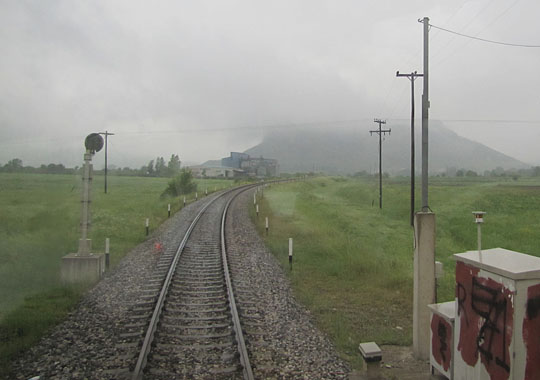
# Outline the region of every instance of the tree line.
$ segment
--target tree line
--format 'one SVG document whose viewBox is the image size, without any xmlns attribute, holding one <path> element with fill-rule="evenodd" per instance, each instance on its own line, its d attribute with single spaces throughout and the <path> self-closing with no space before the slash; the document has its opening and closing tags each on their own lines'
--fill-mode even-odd
<svg viewBox="0 0 540 380">
<path fill-rule="evenodd" d="M 107 173 L 108 175 L 129 176 L 162 177 L 173 177 L 179 175 L 181 168 L 181 162 L 178 155 L 172 154 L 167 164 L 163 157 L 159 157 L 138 169 L 133 169 L 128 167 L 120 168 L 109 168 Z M 47 165 L 43 164 L 38 167 L 29 166 L 25 166 L 20 158 L 15 158 L 10 160 L 5 164 L 0 166 L 0 172 L 11 173 L 28 173 L 51 174 L 76 174 L 81 172 L 82 168 L 78 166 L 71 168 L 66 167 L 62 164 L 57 164 L 51 163 Z M 94 173 L 103 173 L 104 169 L 99 170 L 94 170 Z"/>
</svg>

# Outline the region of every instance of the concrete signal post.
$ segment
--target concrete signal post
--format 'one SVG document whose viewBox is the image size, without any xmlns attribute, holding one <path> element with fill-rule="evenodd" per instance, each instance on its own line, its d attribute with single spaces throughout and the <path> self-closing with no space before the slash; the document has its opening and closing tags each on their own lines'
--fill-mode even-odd
<svg viewBox="0 0 540 380">
<path fill-rule="evenodd" d="M 92 253 L 91 241 L 88 237 L 91 221 L 90 211 L 91 197 L 91 187 L 93 168 L 91 161 L 93 155 L 102 149 L 104 143 L 102 137 L 96 133 L 92 133 L 86 137 L 85 142 L 86 151 L 84 155 L 82 198 L 81 199 L 81 218 L 80 222 L 81 232 L 81 237 L 79 240 L 78 251 L 67 255 L 62 258 L 61 273 L 62 282 L 70 284 L 75 283 L 93 282 L 98 281 L 105 269 L 105 258 L 104 254 L 100 254 Z"/>
</svg>

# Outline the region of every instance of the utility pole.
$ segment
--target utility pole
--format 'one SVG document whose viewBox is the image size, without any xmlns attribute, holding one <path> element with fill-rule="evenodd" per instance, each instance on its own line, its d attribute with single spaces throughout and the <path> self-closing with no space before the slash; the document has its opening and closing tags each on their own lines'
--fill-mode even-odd
<svg viewBox="0 0 540 380">
<path fill-rule="evenodd" d="M 423 42 L 424 48 L 423 65 L 422 124 L 422 211 L 415 214 L 414 237 L 415 246 L 414 250 L 413 273 L 413 350 L 415 358 L 424 360 L 429 358 L 431 345 L 430 330 L 430 314 L 427 306 L 436 302 L 435 250 L 436 236 L 436 223 L 435 214 L 430 211 L 428 200 L 428 114 L 430 104 L 429 100 L 428 57 L 429 18 L 425 17 L 418 22 L 423 23 Z"/>
<path fill-rule="evenodd" d="M 379 135 L 379 206 L 382 210 L 382 136 L 391 133 L 391 129 L 383 130 L 381 129 L 381 125 L 386 123 L 387 122 L 379 119 L 374 119 L 374 123 L 378 123 L 379 127 L 378 130 L 373 130 L 369 131 L 371 136 L 374 132 L 375 133 Z"/>
<path fill-rule="evenodd" d="M 428 198 L 428 140 L 429 108 L 430 104 L 429 99 L 429 59 L 428 55 L 429 49 L 429 18 L 424 16 L 423 20 L 419 20 L 419 22 L 423 23 L 423 90 L 422 99 L 422 211 L 426 213 L 429 209 Z"/>
<path fill-rule="evenodd" d="M 415 71 L 409 74 L 401 74 L 398 70 L 395 76 L 400 77 L 406 77 L 410 80 L 411 84 L 411 190 L 410 203 L 411 201 L 410 210 L 410 223 L 412 227 L 414 224 L 414 219 L 415 197 L 415 134 L 414 130 L 415 112 L 415 103 L 414 82 L 417 77 L 423 77 L 423 74 L 419 74 Z"/>
<path fill-rule="evenodd" d="M 114 135 L 114 133 L 110 133 L 107 131 L 103 132 L 99 132 L 100 135 L 104 135 L 105 137 L 105 159 L 104 178 L 104 192 L 106 195 L 107 191 L 107 169 L 108 171 L 107 162 L 107 154 L 108 148 L 107 150 L 108 140 L 108 136 L 110 135 Z"/>
</svg>

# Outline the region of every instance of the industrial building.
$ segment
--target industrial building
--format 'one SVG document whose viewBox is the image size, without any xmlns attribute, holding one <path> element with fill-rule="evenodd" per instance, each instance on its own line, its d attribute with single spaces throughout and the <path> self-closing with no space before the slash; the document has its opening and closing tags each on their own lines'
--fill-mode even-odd
<svg viewBox="0 0 540 380">
<path fill-rule="evenodd" d="M 245 175 L 259 177 L 275 177 L 279 176 L 279 165 L 277 159 L 270 159 L 261 157 L 257 158 L 251 157 L 249 154 L 236 152 L 231 152 L 230 156 L 222 159 L 220 164 L 224 167 L 240 169 L 244 171 Z"/>
<path fill-rule="evenodd" d="M 245 175 L 243 170 L 230 167 L 208 166 L 200 165 L 195 166 L 190 166 L 189 168 L 195 178 L 230 178 L 239 177 Z"/>
</svg>

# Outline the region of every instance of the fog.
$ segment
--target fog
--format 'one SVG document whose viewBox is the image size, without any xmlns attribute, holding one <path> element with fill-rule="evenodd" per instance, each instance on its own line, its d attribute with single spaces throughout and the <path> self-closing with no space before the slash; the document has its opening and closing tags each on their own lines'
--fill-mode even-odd
<svg viewBox="0 0 540 380">
<path fill-rule="evenodd" d="M 53 162 L 73 166 L 82 164 L 83 140 L 88 133 L 108 131 L 116 134 L 109 138 L 109 161 L 112 165 L 138 167 L 159 156 L 179 155 L 183 163 L 195 163 L 226 156 L 232 151 L 244 151 L 259 142 L 268 130 L 303 124 L 379 118 L 406 120 L 410 114 L 410 81 L 395 77 L 395 72 L 422 71 L 422 25 L 416 20 L 429 16 L 431 24 L 480 38 L 518 44 L 540 45 L 540 27 L 536 19 L 540 9 L 537 0 L 449 1 L 418 0 L 354 1 L 162 1 L 158 2 L 97 0 L 89 2 L 51 0 L 46 2 L 26 1 L 1 1 L 0 10 L 0 165 L 17 156 L 28 166 Z M 539 134 L 540 128 L 540 49 L 499 45 L 468 39 L 433 28 L 430 32 L 430 118 L 441 120 L 454 131 L 528 163 L 540 164 Z M 416 80 L 417 117 L 420 113 L 422 79 Z M 103 164 L 103 153 L 96 154 L 96 168 Z"/>
</svg>

